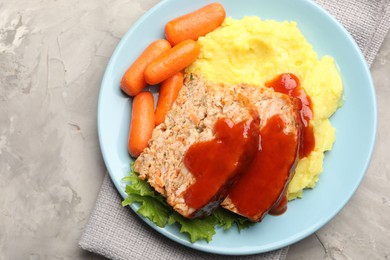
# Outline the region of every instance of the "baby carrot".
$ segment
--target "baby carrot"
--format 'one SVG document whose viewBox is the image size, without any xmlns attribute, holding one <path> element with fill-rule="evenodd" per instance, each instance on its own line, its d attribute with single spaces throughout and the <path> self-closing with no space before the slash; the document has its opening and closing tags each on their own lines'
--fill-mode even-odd
<svg viewBox="0 0 390 260">
<path fill-rule="evenodd" d="M 164 122 L 167 112 L 169 111 L 177 97 L 180 90 L 183 84 L 184 77 L 182 72 L 180 72 L 162 82 L 160 88 L 158 100 L 156 108 L 155 117 L 155 122 L 156 126 L 163 122 Z"/>
<path fill-rule="evenodd" d="M 171 46 L 167 40 L 163 39 L 159 39 L 151 43 L 143 52 L 134 62 L 128 69 L 123 76 L 120 85 L 121 89 L 129 96 L 134 96 L 140 92 L 145 87 L 147 83 L 145 81 L 143 72 L 147 65 L 156 57 L 163 52 L 171 48 Z"/>
<path fill-rule="evenodd" d="M 146 68 L 144 72 L 144 76 L 147 83 L 153 85 L 160 83 L 165 80 L 179 72 L 192 63 L 196 60 L 200 52 L 200 44 L 193 40 L 187 40 L 178 44 L 172 48 L 164 52 L 154 59 Z"/>
<path fill-rule="evenodd" d="M 195 11 L 179 17 L 168 22 L 165 27 L 165 34 L 166 38 L 173 46 L 184 40 L 190 39 L 197 40 L 201 36 L 203 36 L 219 27 L 225 19 L 226 15 L 224 8 L 221 4 L 217 3 L 212 3 L 201 8 Z"/>
<path fill-rule="evenodd" d="M 128 150 L 131 156 L 138 157 L 141 153 L 147 146 L 150 139 L 152 135 L 153 130 L 155 126 L 154 111 L 154 100 L 153 95 L 149 92 L 141 92 L 135 96 L 133 100 L 132 111 L 132 116 L 129 135 L 128 142 Z"/>
</svg>

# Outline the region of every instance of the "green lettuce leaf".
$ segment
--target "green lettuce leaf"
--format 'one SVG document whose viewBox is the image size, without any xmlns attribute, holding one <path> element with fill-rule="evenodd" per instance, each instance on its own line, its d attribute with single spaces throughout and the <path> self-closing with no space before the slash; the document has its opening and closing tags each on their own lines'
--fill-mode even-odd
<svg viewBox="0 0 390 260">
<path fill-rule="evenodd" d="M 139 179 L 133 169 L 130 175 L 122 179 L 130 184 L 126 185 L 125 191 L 128 196 L 122 203 L 122 206 L 126 206 L 131 204 L 135 202 L 139 203 L 140 206 L 137 212 L 150 220 L 160 227 L 164 227 L 167 223 L 172 210 L 163 197 L 154 191 L 152 187 L 146 182 Z M 131 164 L 131 170 L 133 168 Z"/>
<path fill-rule="evenodd" d="M 213 216 L 217 219 L 218 223 L 218 225 L 222 227 L 225 231 L 231 228 L 236 224 L 238 228 L 239 231 L 254 225 L 255 223 L 244 217 L 236 214 L 221 207 L 219 207 L 213 212 Z"/>
<path fill-rule="evenodd" d="M 179 224 L 181 233 L 187 233 L 192 243 L 203 239 L 209 242 L 211 241 L 213 236 L 216 232 L 215 229 L 219 226 L 226 230 L 227 230 L 235 226 L 240 230 L 256 224 L 246 218 L 233 213 L 220 207 L 213 212 L 210 216 L 204 218 L 190 219 L 185 218 L 175 211 L 167 203 L 164 197 L 158 193 L 145 181 L 138 179 L 138 173 L 134 172 L 133 164 L 131 164 L 131 170 L 128 176 L 124 177 L 123 180 L 127 183 L 125 191 L 128 196 L 122 203 L 122 206 L 126 206 L 136 202 L 140 206 L 136 212 L 150 220 L 160 227 L 164 227 L 167 225 Z"/>
<path fill-rule="evenodd" d="M 181 227 L 180 232 L 183 233 L 188 233 L 189 236 L 192 243 L 196 242 L 198 240 L 204 239 L 210 242 L 213 236 L 216 232 L 215 227 L 218 222 L 216 218 L 212 215 L 201 219 L 189 219 L 185 218 L 176 212 L 173 212 L 169 219 L 168 224 L 171 225 L 175 223 L 179 223 Z"/>
</svg>

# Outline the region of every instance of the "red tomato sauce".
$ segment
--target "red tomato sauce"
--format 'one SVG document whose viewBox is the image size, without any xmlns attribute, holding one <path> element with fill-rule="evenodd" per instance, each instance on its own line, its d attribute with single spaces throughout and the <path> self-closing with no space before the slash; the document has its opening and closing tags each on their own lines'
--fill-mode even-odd
<svg viewBox="0 0 390 260">
<path fill-rule="evenodd" d="M 299 157 L 302 158 L 306 157 L 313 151 L 315 144 L 315 140 L 313 128 L 308 122 L 313 118 L 312 103 L 310 98 L 301 86 L 298 78 L 293 74 L 289 73 L 285 73 L 279 75 L 270 81 L 265 83 L 266 86 L 272 88 L 277 92 L 286 94 L 292 97 L 296 97 L 299 101 L 299 118 L 302 125 L 302 129 L 299 153 Z"/>
<path fill-rule="evenodd" d="M 269 119 L 267 123 L 260 131 L 261 139 L 261 148 L 257 153 L 252 163 L 247 171 L 241 175 L 237 182 L 229 192 L 229 196 L 239 213 L 254 221 L 260 220 L 282 197 L 291 174 L 290 170 L 296 161 L 298 148 L 298 141 L 295 135 L 291 133 L 286 135 L 283 131 L 285 125 L 280 116 L 276 115 Z M 279 214 L 283 213 L 286 209 L 280 209 Z"/>
<path fill-rule="evenodd" d="M 298 78 L 294 74 L 286 73 L 278 76 L 266 83 L 266 86 L 272 88 L 277 92 L 283 93 L 296 98 L 299 112 L 299 123 L 301 128 L 298 139 L 293 133 L 288 134 L 284 133 L 285 124 L 280 116 L 276 115 L 269 119 L 265 126 L 259 131 L 259 124 L 260 120 L 257 115 L 253 120 L 245 121 L 235 124 L 229 119 L 220 119 L 215 125 L 215 138 L 209 141 L 193 144 L 185 154 L 184 163 L 187 168 L 194 176 L 196 180 L 185 192 L 184 197 L 186 204 L 196 210 L 206 206 L 210 203 L 221 200 L 228 194 L 238 213 L 245 216 L 254 221 L 260 221 L 266 213 L 279 215 L 285 212 L 287 208 L 286 188 L 292 176 L 297 158 L 305 158 L 314 150 L 315 142 L 313 129 L 309 122 L 313 118 L 312 103 L 310 98 L 301 86 Z"/>
<path fill-rule="evenodd" d="M 259 125 L 260 121 L 258 115 L 252 120 L 245 121 L 235 124 L 229 119 L 221 119 L 216 122 L 215 127 L 215 138 L 211 141 L 195 143 L 189 148 L 184 157 L 184 164 L 189 171 L 195 176 L 196 182 L 189 187 L 184 194 L 184 198 L 187 205 L 195 209 L 199 209 L 206 206 L 209 203 L 223 199 L 231 185 L 234 177 L 246 169 L 253 159 L 259 147 Z"/>
</svg>

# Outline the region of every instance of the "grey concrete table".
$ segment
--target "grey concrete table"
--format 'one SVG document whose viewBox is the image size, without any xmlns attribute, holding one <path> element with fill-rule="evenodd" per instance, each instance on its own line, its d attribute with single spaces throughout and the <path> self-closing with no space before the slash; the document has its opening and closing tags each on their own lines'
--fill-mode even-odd
<svg viewBox="0 0 390 260">
<path fill-rule="evenodd" d="M 97 98 L 104 69 L 114 48 L 124 33 L 140 14 L 155 4 L 157 0 L 112 1 L 108 0 L 83 1 L 73 0 L 22 0 L 12 1 L 0 0 L 0 260 L 11 259 L 102 259 L 102 257 L 91 255 L 80 250 L 76 244 L 94 205 L 99 188 L 106 170 L 99 149 L 96 125 Z M 372 162 L 365 178 L 350 202 L 333 220 L 315 234 L 292 246 L 287 259 L 385 259 L 390 257 L 390 169 L 389 147 L 390 143 L 390 35 L 388 35 L 371 69 L 377 92 L 379 119 L 379 129 L 376 147 Z"/>
</svg>

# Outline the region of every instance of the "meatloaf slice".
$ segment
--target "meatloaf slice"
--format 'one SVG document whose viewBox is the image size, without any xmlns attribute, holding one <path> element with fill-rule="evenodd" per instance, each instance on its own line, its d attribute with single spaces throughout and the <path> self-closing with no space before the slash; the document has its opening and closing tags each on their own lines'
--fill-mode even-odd
<svg viewBox="0 0 390 260">
<path fill-rule="evenodd" d="M 260 113 L 262 122 L 260 132 L 261 137 L 260 148 L 249 168 L 245 171 L 231 188 L 227 197 L 221 204 L 223 207 L 231 211 L 244 216 L 254 221 L 259 221 L 269 212 L 276 208 L 286 195 L 286 189 L 295 171 L 296 163 L 298 159 L 301 128 L 300 122 L 298 117 L 299 102 L 294 98 L 289 98 L 282 96 L 285 100 L 285 106 L 270 108 L 275 105 L 275 101 L 265 100 L 257 100 L 250 95 L 249 100 L 258 107 L 259 111 L 264 111 Z M 286 203 L 283 207 L 287 207 Z"/>
<path fill-rule="evenodd" d="M 288 118 L 292 113 L 293 107 L 291 98 L 283 94 L 277 93 L 270 89 L 244 85 L 223 85 L 213 84 L 195 76 L 186 77 L 185 83 L 180 91 L 177 99 L 164 122 L 155 128 L 148 146 L 135 161 L 134 168 L 141 179 L 146 179 L 155 190 L 167 198 L 167 202 L 179 213 L 186 217 L 193 217 L 207 213 L 213 208 L 217 206 L 224 197 L 216 196 L 203 208 L 193 208 L 187 205 L 184 198 L 186 191 L 196 182 L 196 178 L 185 166 L 183 160 L 187 151 L 193 144 L 212 140 L 215 136 L 214 127 L 219 119 L 227 118 L 235 124 L 246 121 L 254 120 L 253 110 L 257 110 L 260 120 L 260 128 L 263 124 L 263 118 L 268 118 L 272 115 L 286 113 Z"/>
<path fill-rule="evenodd" d="M 184 199 L 185 192 L 196 182 L 196 178 L 183 164 L 184 155 L 193 144 L 209 141 L 215 138 L 214 126 L 219 119 L 229 119 L 234 124 L 247 121 L 249 125 L 254 120 L 258 120 L 258 113 L 245 96 L 236 95 L 233 89 L 225 89 L 218 85 L 209 84 L 198 78 L 191 78 L 187 78 L 172 108 L 166 117 L 165 121 L 155 128 L 148 146 L 135 161 L 134 168 L 141 179 L 146 179 L 155 190 L 167 198 L 167 202 L 178 212 L 185 217 L 194 217 L 207 214 L 220 203 L 226 195 L 227 187 L 231 182 L 234 175 L 239 173 L 237 166 L 230 168 L 231 172 L 225 182 L 221 183 L 221 187 L 217 188 L 206 204 L 198 208 L 189 207 Z M 241 165 L 241 154 L 245 152 L 246 148 L 242 147 L 242 152 L 236 154 L 237 165 Z M 257 123 L 257 140 L 259 134 L 259 123 Z M 231 147 L 231 149 L 240 149 L 240 147 Z M 258 145 L 257 141 L 256 150 Z"/>
</svg>

